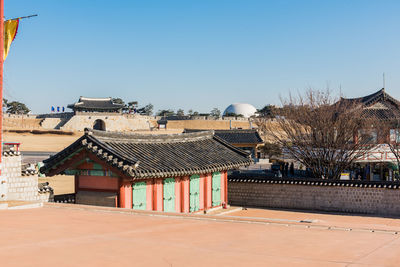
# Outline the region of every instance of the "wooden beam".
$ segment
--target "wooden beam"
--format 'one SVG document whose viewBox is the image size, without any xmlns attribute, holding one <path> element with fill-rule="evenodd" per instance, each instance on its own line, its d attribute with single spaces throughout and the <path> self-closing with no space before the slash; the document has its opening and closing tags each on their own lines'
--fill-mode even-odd
<svg viewBox="0 0 400 267">
<path fill-rule="evenodd" d="M 87 156 L 88 158 L 101 165 L 105 168 L 112 171 L 113 173 L 117 174 L 120 178 L 128 180 L 131 180 L 132 178 L 124 173 L 119 169 L 107 163 L 102 159 L 99 158 L 95 155 L 89 152 L 88 151 Z"/>
<path fill-rule="evenodd" d="M 58 166 L 54 169 L 52 169 L 45 175 L 48 176 L 53 176 L 58 174 L 64 171 L 69 167 L 86 158 L 87 156 L 87 151 L 84 150 L 75 155 L 68 161 L 66 161 L 62 164 Z"/>
</svg>

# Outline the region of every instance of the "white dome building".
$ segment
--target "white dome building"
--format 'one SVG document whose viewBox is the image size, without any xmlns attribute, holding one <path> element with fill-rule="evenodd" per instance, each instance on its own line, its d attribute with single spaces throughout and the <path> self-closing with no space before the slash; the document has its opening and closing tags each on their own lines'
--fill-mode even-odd
<svg viewBox="0 0 400 267">
<path fill-rule="evenodd" d="M 256 115 L 254 114 L 258 111 L 257 110 L 253 105 L 245 103 L 235 103 L 228 106 L 223 113 L 224 117 L 225 116 L 228 114 L 244 115 L 243 116 L 243 117 L 248 118 L 251 116 Z"/>
</svg>

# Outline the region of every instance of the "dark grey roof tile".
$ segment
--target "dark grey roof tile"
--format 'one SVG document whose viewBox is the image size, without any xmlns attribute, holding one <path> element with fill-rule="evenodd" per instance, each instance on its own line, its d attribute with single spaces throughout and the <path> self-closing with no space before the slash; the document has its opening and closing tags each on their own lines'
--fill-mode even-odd
<svg viewBox="0 0 400 267">
<path fill-rule="evenodd" d="M 109 164 L 118 168 L 129 176 L 135 177 L 146 178 L 189 175 L 194 174 L 210 172 L 210 169 L 220 171 L 247 165 L 251 163 L 248 153 L 234 147 L 211 132 L 202 132 L 171 135 L 154 135 L 126 134 L 92 130 L 87 129 L 82 137 L 64 150 L 44 161 L 45 165 L 41 168 L 41 172 L 47 173 L 75 151 L 81 148 L 85 148 Z M 105 159 L 96 152 L 100 150 L 108 155 L 108 159 L 112 158 L 111 162 Z M 126 165 L 130 166 L 132 170 L 126 169 Z"/>
</svg>

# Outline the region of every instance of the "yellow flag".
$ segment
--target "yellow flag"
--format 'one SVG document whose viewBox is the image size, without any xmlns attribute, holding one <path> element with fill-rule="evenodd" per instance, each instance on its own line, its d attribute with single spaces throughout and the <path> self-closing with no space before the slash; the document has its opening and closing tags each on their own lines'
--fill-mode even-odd
<svg viewBox="0 0 400 267">
<path fill-rule="evenodd" d="M 17 33 L 19 23 L 19 19 L 16 19 L 12 20 L 8 20 L 4 22 L 4 52 L 3 59 L 5 60 L 7 56 L 12 42 L 15 38 Z"/>
</svg>

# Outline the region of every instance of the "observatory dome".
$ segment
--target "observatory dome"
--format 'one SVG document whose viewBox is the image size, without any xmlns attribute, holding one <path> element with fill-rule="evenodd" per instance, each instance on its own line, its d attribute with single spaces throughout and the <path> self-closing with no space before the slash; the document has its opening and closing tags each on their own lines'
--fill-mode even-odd
<svg viewBox="0 0 400 267">
<path fill-rule="evenodd" d="M 257 112 L 257 110 L 253 105 L 245 103 L 235 103 L 230 105 L 225 109 L 225 110 L 223 114 L 225 116 L 228 114 L 233 114 L 231 113 L 238 115 L 242 115 L 246 118 L 247 118 L 253 115 Z"/>
</svg>

